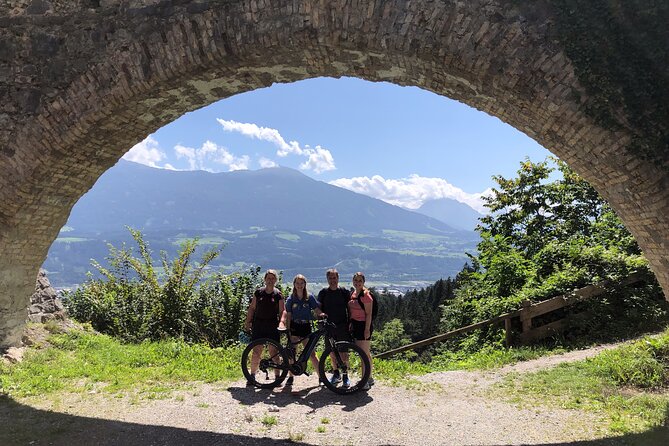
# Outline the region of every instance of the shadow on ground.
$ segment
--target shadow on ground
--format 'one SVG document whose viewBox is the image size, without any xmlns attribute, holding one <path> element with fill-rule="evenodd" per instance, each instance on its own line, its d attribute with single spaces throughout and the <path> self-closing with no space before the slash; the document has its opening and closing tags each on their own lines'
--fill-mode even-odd
<svg viewBox="0 0 669 446">
<path fill-rule="evenodd" d="M 78 416 L 41 410 L 23 405 L 4 395 L 0 395 L 0 446 L 44 446 L 48 445 L 59 446 L 103 446 L 112 445 L 135 446 L 157 445 L 166 446 L 205 446 L 231 445 L 270 446 L 287 444 L 298 445 L 303 443 L 267 438 L 257 438 L 241 435 L 196 431 L 172 427 L 140 424 Z"/>
<path fill-rule="evenodd" d="M 78 416 L 42 410 L 21 404 L 4 395 L 0 395 L 0 446 L 17 446 L 21 445 L 40 446 L 50 445 L 55 446 L 113 445 L 134 446 L 146 445 L 165 446 L 187 445 L 192 446 L 242 445 L 257 446 L 295 445 L 306 444 L 294 441 L 201 431 L 196 431 L 166 426 L 140 424 Z M 560 443 L 541 443 L 546 446 L 669 446 L 669 424 L 640 434 L 631 434 L 597 440 Z M 232 394 L 237 394 L 239 400 L 247 404 L 266 400 L 269 395 L 258 392 L 241 392 L 248 389 L 229 388 Z M 362 393 L 356 397 L 340 397 L 340 403 L 345 404 L 352 409 L 354 405 L 364 405 L 366 399 L 372 400 L 367 394 Z M 321 404 L 321 399 L 326 399 L 322 393 L 331 393 L 321 388 L 320 392 L 307 392 L 302 403 L 312 405 Z M 284 400 L 294 402 L 296 396 L 276 394 L 278 405 Z M 330 404 L 338 402 L 329 398 Z M 383 446 L 400 446 L 393 444 L 387 444 Z M 494 446 L 505 446 L 504 442 Z M 372 439 L 369 444 L 375 444 Z"/>
<path fill-rule="evenodd" d="M 368 392 L 360 391 L 350 395 L 340 395 L 330 391 L 326 388 L 317 384 L 315 386 L 307 387 L 296 390 L 288 386 L 281 387 L 271 390 L 232 386 L 227 389 L 233 398 L 243 404 L 248 405 L 252 405 L 258 403 L 268 404 L 281 407 L 296 403 L 310 407 L 313 411 L 326 406 L 340 405 L 344 411 L 351 411 L 364 406 L 371 402 L 373 398 Z"/>
</svg>

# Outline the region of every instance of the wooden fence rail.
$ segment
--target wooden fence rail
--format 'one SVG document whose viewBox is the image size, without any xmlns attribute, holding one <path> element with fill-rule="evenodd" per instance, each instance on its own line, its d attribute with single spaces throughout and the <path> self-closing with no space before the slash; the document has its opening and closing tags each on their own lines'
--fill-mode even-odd
<svg viewBox="0 0 669 446">
<path fill-rule="evenodd" d="M 387 358 L 391 356 L 408 350 L 412 350 L 443 341 L 464 333 L 504 322 L 505 336 L 505 343 L 508 347 L 513 342 L 512 319 L 519 318 L 521 323 L 522 330 L 517 339 L 523 345 L 552 335 L 560 332 L 566 328 L 568 320 L 564 318 L 533 328 L 533 319 L 584 300 L 603 294 L 612 286 L 625 286 L 636 283 L 642 280 L 640 273 L 634 273 L 621 282 L 615 283 L 605 281 L 598 284 L 591 284 L 567 294 L 562 295 L 543 301 L 532 304 L 528 301 L 524 302 L 521 309 L 500 315 L 494 318 L 483 321 L 407 345 L 375 355 L 376 358 Z"/>
</svg>

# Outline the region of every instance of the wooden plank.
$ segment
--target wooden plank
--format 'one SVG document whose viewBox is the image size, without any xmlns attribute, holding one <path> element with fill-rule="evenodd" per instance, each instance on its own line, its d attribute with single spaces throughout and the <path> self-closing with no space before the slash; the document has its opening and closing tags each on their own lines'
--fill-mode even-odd
<svg viewBox="0 0 669 446">
<path fill-rule="evenodd" d="M 521 320 L 530 319 L 551 312 L 569 305 L 574 298 L 565 296 L 560 296 L 534 304 L 522 311 L 521 316 Z"/>
<path fill-rule="evenodd" d="M 553 335 L 557 333 L 561 333 L 567 326 L 568 319 L 564 318 L 541 326 L 520 334 L 519 339 L 520 343 L 524 344 L 544 338 Z"/>
<path fill-rule="evenodd" d="M 516 311 L 504 314 L 491 319 L 479 322 L 468 326 L 462 327 L 452 331 L 410 344 L 399 348 L 384 352 L 374 356 L 376 358 L 385 358 L 395 354 L 433 344 L 473 330 L 498 323 L 507 319 L 518 316 L 519 311 Z"/>
<path fill-rule="evenodd" d="M 530 319 L 582 301 L 602 294 L 607 291 L 607 287 L 611 285 L 611 281 L 605 281 L 597 285 L 591 284 L 576 290 L 571 293 L 559 296 L 543 301 L 536 303 L 524 309 L 520 316 L 521 320 Z M 621 282 L 620 286 L 628 285 L 639 281 L 639 275 L 636 273 L 627 278 L 625 281 Z"/>
<path fill-rule="evenodd" d="M 512 340 L 512 333 L 511 318 L 508 318 L 504 320 L 505 338 L 505 340 L 504 344 L 507 348 L 511 346 Z"/>
<path fill-rule="evenodd" d="M 605 281 L 597 285 L 588 285 L 569 294 L 559 296 L 531 305 L 525 304 L 523 309 L 501 315 L 497 317 L 461 328 L 376 355 L 375 358 L 386 358 L 395 354 L 433 344 L 473 330 L 505 321 L 506 339 L 510 343 L 510 319 L 514 317 L 520 317 L 522 323 L 523 331 L 520 336 L 521 343 L 524 338 L 531 339 L 541 339 L 532 337 L 539 335 L 545 337 L 556 332 L 551 330 L 563 329 L 560 325 L 565 323 L 563 319 L 534 329 L 530 328 L 532 318 L 601 294 L 611 285 L 611 281 Z M 633 273 L 617 285 L 622 287 L 641 281 L 641 274 Z M 542 311 L 548 308 L 551 310 Z"/>
</svg>

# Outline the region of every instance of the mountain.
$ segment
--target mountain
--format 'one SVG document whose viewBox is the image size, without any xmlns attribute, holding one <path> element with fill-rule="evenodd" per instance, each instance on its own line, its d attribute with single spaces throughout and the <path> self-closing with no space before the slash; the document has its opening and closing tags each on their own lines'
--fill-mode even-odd
<svg viewBox="0 0 669 446">
<path fill-rule="evenodd" d="M 211 264 L 212 268 L 227 273 L 255 265 L 284 271 L 284 277 L 291 278 L 298 273 L 323 281 L 324 270 L 336 266 L 345 278 L 356 271 L 364 271 L 370 284 L 418 286 L 430 284 L 441 277 L 454 276 L 467 260 L 465 253 L 474 251 L 478 238 L 477 233 L 455 229 L 436 219 L 322 182 L 314 180 L 293 169 L 278 168 L 220 173 L 162 170 L 122 160 L 102 176 L 92 189 L 80 199 L 73 209 L 67 223 L 50 249 L 44 266 L 54 287 L 68 287 L 83 282 L 93 259 L 103 263 L 108 254 L 108 243 L 120 249 L 123 243 L 130 247 L 136 246 L 125 226 L 140 230 L 153 253 L 164 251 L 172 258 L 185 239 L 198 238 L 202 250 L 216 246 L 224 246 L 220 256 Z"/>
<path fill-rule="evenodd" d="M 464 230 L 473 230 L 479 222 L 478 219 L 484 215 L 467 205 L 456 200 L 446 198 L 432 200 L 426 201 L 416 212 L 436 219 L 454 228 Z"/>
<path fill-rule="evenodd" d="M 93 188 L 81 198 L 72 211 L 67 226 L 80 232 L 99 233 L 122 230 L 127 225 L 143 230 L 185 229 L 190 230 L 247 229 L 254 226 L 272 229 L 306 230 L 379 231 L 386 229 L 437 234 L 451 234 L 457 231 L 440 221 L 381 201 L 312 179 L 293 169 L 281 167 L 263 169 L 255 171 L 237 171 L 222 173 L 212 173 L 201 171 L 174 171 L 153 168 L 122 160 L 117 165 L 102 175 Z"/>
</svg>

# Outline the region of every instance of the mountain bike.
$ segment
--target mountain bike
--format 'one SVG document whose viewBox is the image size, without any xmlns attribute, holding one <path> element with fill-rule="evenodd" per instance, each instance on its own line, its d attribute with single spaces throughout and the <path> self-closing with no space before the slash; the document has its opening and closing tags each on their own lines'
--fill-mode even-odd
<svg viewBox="0 0 669 446">
<path fill-rule="evenodd" d="M 286 344 L 282 345 L 273 339 L 263 338 L 252 341 L 245 349 L 242 354 L 241 365 L 243 373 L 247 380 L 256 387 L 265 389 L 274 388 L 283 382 L 289 371 L 296 376 L 304 374 L 308 376 L 307 365 L 310 355 L 316 348 L 321 338 L 325 338 L 325 349 L 321 355 L 318 368 L 319 380 L 330 390 L 339 394 L 352 394 L 362 389 L 368 381 L 371 370 L 370 362 L 364 350 L 351 341 L 336 341 L 334 337 L 334 330 L 337 326 L 325 318 L 317 322 L 317 330 L 296 342 L 291 342 L 290 330 L 280 330 L 287 338 Z M 259 364 L 256 374 L 251 374 L 251 365 L 254 350 Z M 309 340 L 300 355 L 296 358 L 296 346 L 305 339 Z M 330 377 L 337 368 L 342 378 L 340 383 L 332 383 Z"/>
</svg>

